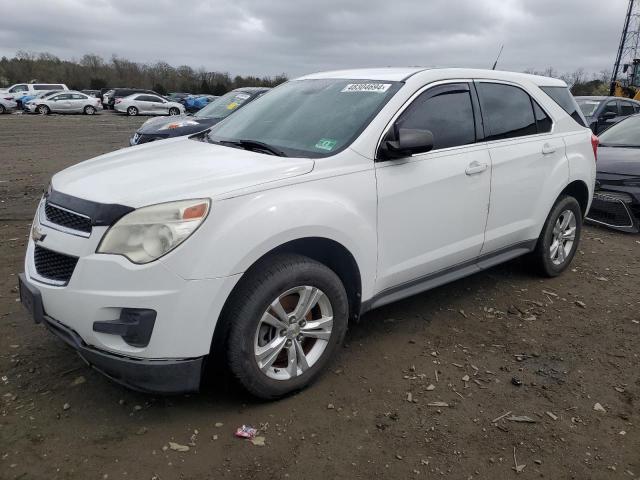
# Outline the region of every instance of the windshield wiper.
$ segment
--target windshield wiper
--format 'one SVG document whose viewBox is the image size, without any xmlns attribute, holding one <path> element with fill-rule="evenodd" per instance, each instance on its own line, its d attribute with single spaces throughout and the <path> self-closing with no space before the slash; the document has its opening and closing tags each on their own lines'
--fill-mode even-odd
<svg viewBox="0 0 640 480">
<path fill-rule="evenodd" d="M 224 145 L 228 145 L 236 148 L 240 148 L 251 151 L 264 151 L 276 156 L 287 157 L 285 153 L 278 149 L 266 143 L 258 141 L 252 140 L 213 140 L 209 139 L 209 142 Z"/>
</svg>

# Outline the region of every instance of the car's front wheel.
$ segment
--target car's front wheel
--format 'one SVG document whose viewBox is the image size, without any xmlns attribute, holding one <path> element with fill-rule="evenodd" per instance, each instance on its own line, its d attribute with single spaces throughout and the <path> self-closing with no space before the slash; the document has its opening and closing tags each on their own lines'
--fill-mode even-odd
<svg viewBox="0 0 640 480">
<path fill-rule="evenodd" d="M 132 106 L 131 106 L 127 108 L 127 114 L 130 116 L 134 116 L 138 115 L 138 110 L 136 107 Z"/>
<path fill-rule="evenodd" d="M 583 218 L 579 202 L 572 196 L 561 196 L 557 201 L 548 216 L 543 228 L 532 256 L 535 267 L 543 274 L 550 277 L 555 277 L 564 271 L 570 264 L 577 250 L 580 238 Z"/>
<path fill-rule="evenodd" d="M 48 115 L 50 112 L 50 108 L 46 105 L 39 105 L 37 108 L 38 113 L 42 115 Z"/>
<path fill-rule="evenodd" d="M 227 357 L 229 368 L 244 388 L 254 395 L 264 399 L 275 399 L 304 388 L 319 376 L 343 341 L 348 322 L 348 303 L 346 291 L 339 277 L 328 267 L 307 257 L 291 254 L 273 255 L 256 268 L 252 269 L 234 293 L 222 319 L 230 328 L 227 344 Z"/>
</svg>

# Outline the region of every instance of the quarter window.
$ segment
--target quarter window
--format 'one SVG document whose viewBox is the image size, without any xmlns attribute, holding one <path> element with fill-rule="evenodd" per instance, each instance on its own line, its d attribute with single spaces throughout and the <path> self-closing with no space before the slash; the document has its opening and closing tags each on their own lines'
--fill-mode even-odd
<svg viewBox="0 0 640 480">
<path fill-rule="evenodd" d="M 531 99 L 534 111 L 538 133 L 547 133 L 551 131 L 552 125 L 552 121 L 548 115 L 546 114 L 535 100 Z"/>
<path fill-rule="evenodd" d="M 494 83 L 478 82 L 477 89 L 479 94 L 482 112 L 485 122 L 487 141 L 519 137 L 538 133 L 538 125 L 534 113 L 530 96 L 523 90 L 514 86 Z M 541 119 L 542 125 L 545 119 Z"/>
<path fill-rule="evenodd" d="M 474 113 L 468 84 L 448 84 L 434 87 L 421 94 L 408 108 L 395 123 L 396 128 L 429 130 L 433 133 L 434 145 L 433 150 L 470 144 L 476 142 Z"/>
</svg>

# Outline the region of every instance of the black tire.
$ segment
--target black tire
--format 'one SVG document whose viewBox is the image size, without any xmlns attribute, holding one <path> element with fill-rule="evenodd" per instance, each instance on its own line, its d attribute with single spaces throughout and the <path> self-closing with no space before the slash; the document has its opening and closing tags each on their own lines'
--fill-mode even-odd
<svg viewBox="0 0 640 480">
<path fill-rule="evenodd" d="M 310 258 L 295 254 L 278 254 L 269 257 L 247 273 L 247 277 L 243 279 L 225 308 L 221 321 L 230 327 L 226 349 L 228 366 L 233 375 L 246 390 L 257 397 L 270 400 L 279 398 L 304 388 L 317 379 L 330 361 L 343 341 L 347 329 L 348 317 L 348 298 L 344 287 L 338 276 L 326 266 Z M 306 285 L 319 288 L 330 302 L 333 314 L 333 325 L 328 343 L 319 358 L 305 371 L 292 378 L 281 380 L 271 378 L 260 370 L 254 351 L 258 327 L 263 314 L 268 310 L 272 301 L 290 289 Z"/>
<path fill-rule="evenodd" d="M 95 107 L 89 105 L 84 108 L 84 114 L 89 115 L 94 115 L 97 111 Z"/>
<path fill-rule="evenodd" d="M 530 256 L 530 263 L 541 275 L 549 277 L 555 277 L 562 273 L 570 264 L 577 250 L 579 244 L 583 219 L 582 211 L 578 202 L 574 197 L 563 195 L 556 201 L 547 218 L 537 242 L 536 247 Z M 551 247 L 554 240 L 554 228 L 560 216 L 568 211 L 572 212 L 575 219 L 575 234 L 574 239 L 568 254 L 564 254 L 564 259 L 559 263 L 553 262 L 551 251 Z"/>
<path fill-rule="evenodd" d="M 36 109 L 36 111 L 42 115 L 48 115 L 50 112 L 50 108 L 46 105 L 38 105 Z"/>
<path fill-rule="evenodd" d="M 180 111 L 178 108 L 172 107 L 171 107 L 168 112 L 169 115 L 171 116 L 175 116 L 180 115 Z"/>
<path fill-rule="evenodd" d="M 4 105 L 0 104 L 0 114 L 2 114 L 6 113 L 6 109 L 5 109 Z"/>
<path fill-rule="evenodd" d="M 137 116 L 138 114 L 138 109 L 136 108 L 137 107 L 131 106 L 127 108 L 126 112 L 128 116 Z"/>
</svg>

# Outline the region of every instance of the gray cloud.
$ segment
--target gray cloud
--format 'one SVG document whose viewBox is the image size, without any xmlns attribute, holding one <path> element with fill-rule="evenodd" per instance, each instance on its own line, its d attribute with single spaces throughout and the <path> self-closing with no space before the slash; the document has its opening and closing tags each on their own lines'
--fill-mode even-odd
<svg viewBox="0 0 640 480">
<path fill-rule="evenodd" d="M 187 65 L 238 74 L 286 74 L 294 76 L 319 70 L 374 66 L 404 66 L 409 65 L 490 67 L 501 44 L 506 45 L 499 68 L 520 71 L 527 68 L 543 69 L 551 65 L 561 72 L 581 68 L 593 72 L 611 68 L 628 0 L 424 0 L 324 0 L 194 0 L 179 2 L 171 0 L 21 0 L 18 9 L 14 0 L 0 0 L 0 55 L 12 56 L 19 50 L 49 52 L 64 58 L 79 58 L 85 53 L 97 53 L 107 58 L 114 54 L 139 62 L 165 61 L 173 65 Z"/>
</svg>

